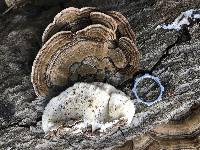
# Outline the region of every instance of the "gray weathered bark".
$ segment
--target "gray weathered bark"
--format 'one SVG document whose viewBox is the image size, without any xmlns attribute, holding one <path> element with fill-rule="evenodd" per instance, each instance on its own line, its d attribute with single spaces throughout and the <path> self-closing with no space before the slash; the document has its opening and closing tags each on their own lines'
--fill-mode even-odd
<svg viewBox="0 0 200 150">
<path fill-rule="evenodd" d="M 171 22 L 182 12 L 192 8 L 200 8 L 200 0 L 167 1 L 163 0 L 156 0 L 150 1 L 146 0 L 132 1 L 127 2 L 118 0 L 111 3 L 103 1 L 94 0 L 90 2 L 85 1 L 82 5 L 89 6 L 99 5 L 99 7 L 108 9 L 110 8 L 119 11 L 128 18 L 132 27 L 136 34 L 137 40 L 136 44 L 141 54 L 141 69 L 150 70 L 162 56 L 168 46 L 174 44 L 179 36 L 183 40 L 169 49 L 169 55 L 159 63 L 157 67 L 153 69 L 153 74 L 159 77 L 165 88 L 165 92 L 161 101 L 153 106 L 147 107 L 136 102 L 137 112 L 134 118 L 132 128 L 119 130 L 109 135 L 89 139 L 82 135 L 72 136 L 62 135 L 60 139 L 50 140 L 44 139 L 44 134 L 41 128 L 41 117 L 43 109 L 43 100 L 36 98 L 32 85 L 30 81 L 30 76 L 32 63 L 41 45 L 41 35 L 46 26 L 51 22 L 53 18 L 62 8 L 58 6 L 52 6 L 48 9 L 42 6 L 32 7 L 27 7 L 20 11 L 13 11 L 5 15 L 0 18 L 0 98 L 0 149 L 93 149 L 111 148 L 121 144 L 130 139 L 151 129 L 154 125 L 162 122 L 166 122 L 173 117 L 176 113 L 189 108 L 193 105 L 200 103 L 200 30 L 199 25 L 195 25 L 189 29 L 191 39 L 186 35 L 181 35 L 175 31 L 155 30 L 156 26 L 164 22 Z M 69 3 L 65 4 L 65 7 L 72 6 L 80 7 L 81 0 L 77 2 Z M 131 90 L 128 85 L 122 88 L 126 93 L 130 94 Z"/>
</svg>

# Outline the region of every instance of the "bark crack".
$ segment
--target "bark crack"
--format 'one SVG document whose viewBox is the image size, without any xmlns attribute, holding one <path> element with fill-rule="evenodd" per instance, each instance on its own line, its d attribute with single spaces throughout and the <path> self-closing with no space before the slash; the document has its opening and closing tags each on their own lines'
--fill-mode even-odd
<svg viewBox="0 0 200 150">
<path fill-rule="evenodd" d="M 123 89 L 123 87 L 125 87 L 128 83 L 132 83 L 133 80 L 139 75 L 143 75 L 148 73 L 148 74 L 152 75 L 155 70 L 162 64 L 162 61 L 171 55 L 170 52 L 171 49 L 176 46 L 183 43 L 191 40 L 191 36 L 187 27 L 183 27 L 179 32 L 179 34 L 176 41 L 172 44 L 168 46 L 167 47 L 164 51 L 160 58 L 159 59 L 154 65 L 151 69 L 147 70 L 145 70 L 141 69 L 136 72 L 132 77 L 132 78 L 129 79 L 124 82 L 118 86 L 119 89 Z"/>
<path fill-rule="evenodd" d="M 171 55 L 169 52 L 170 50 L 171 49 L 177 45 L 182 44 L 180 43 L 186 42 L 191 40 L 191 36 L 187 27 L 185 27 L 181 29 L 178 36 L 176 41 L 174 41 L 176 42 L 172 44 L 167 47 L 164 51 L 162 55 L 158 61 L 156 63 L 147 73 L 152 74 L 154 70 L 155 71 L 157 67 L 161 65 L 163 60 L 167 58 L 167 57 Z"/>
</svg>

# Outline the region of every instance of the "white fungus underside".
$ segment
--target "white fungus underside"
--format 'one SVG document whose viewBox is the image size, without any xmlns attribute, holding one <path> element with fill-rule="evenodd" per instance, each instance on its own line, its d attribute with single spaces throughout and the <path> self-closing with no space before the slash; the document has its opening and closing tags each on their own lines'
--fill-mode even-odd
<svg viewBox="0 0 200 150">
<path fill-rule="evenodd" d="M 77 83 L 73 86 L 69 88 L 56 97 L 50 100 L 45 109 L 42 118 L 42 127 L 45 133 L 46 133 L 52 130 L 56 130 L 62 123 L 66 124 L 72 119 L 83 120 L 74 126 L 70 128 L 65 129 L 69 131 L 74 131 L 74 133 L 81 132 L 82 129 L 90 125 L 92 126 L 92 130 L 100 129 L 100 132 L 105 132 L 107 128 L 111 128 L 118 120 L 122 118 L 128 121 L 126 125 L 129 125 L 131 122 L 135 112 L 135 107 L 133 101 L 126 95 L 123 92 L 108 84 L 97 82 L 93 83 Z"/>
</svg>

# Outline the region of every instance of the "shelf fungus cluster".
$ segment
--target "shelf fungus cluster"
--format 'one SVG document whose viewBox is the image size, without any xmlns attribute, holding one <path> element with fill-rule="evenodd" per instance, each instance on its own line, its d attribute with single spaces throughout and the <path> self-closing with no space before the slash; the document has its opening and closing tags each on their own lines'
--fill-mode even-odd
<svg viewBox="0 0 200 150">
<path fill-rule="evenodd" d="M 130 26 L 126 18 L 121 13 L 114 11 L 110 11 L 104 12 L 97 9 L 98 8 L 87 7 L 79 9 L 71 7 L 65 9 L 56 15 L 53 22 L 48 25 L 43 34 L 42 39 L 43 45 L 37 55 L 32 68 L 32 81 L 35 91 L 38 96 L 46 96 L 52 87 L 68 87 L 77 82 L 106 82 L 113 85 L 117 85 L 131 77 L 138 69 L 139 65 L 139 53 L 135 45 L 135 35 Z"/>
<path fill-rule="evenodd" d="M 200 148 L 200 109 L 199 105 L 194 104 L 197 106 L 194 106 L 186 111 L 182 111 L 182 112 L 176 114 L 168 123 L 155 126 L 151 131 L 145 134 L 136 137 L 132 140 L 126 142 L 123 146 L 117 147 L 112 150 L 143 150 L 164 149 L 169 150 L 167 149 L 176 150 L 196 150 Z"/>
</svg>

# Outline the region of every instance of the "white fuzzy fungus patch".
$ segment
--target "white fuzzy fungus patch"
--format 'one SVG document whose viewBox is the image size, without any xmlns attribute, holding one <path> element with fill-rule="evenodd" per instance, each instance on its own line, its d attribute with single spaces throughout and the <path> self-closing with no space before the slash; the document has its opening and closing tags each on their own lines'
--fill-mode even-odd
<svg viewBox="0 0 200 150">
<path fill-rule="evenodd" d="M 92 131 L 99 129 L 100 132 L 104 132 L 107 128 L 111 128 L 118 120 L 122 119 L 127 120 L 126 125 L 130 125 L 130 124 L 135 113 L 135 107 L 133 101 L 123 92 L 108 84 L 97 82 L 92 83 L 77 83 L 73 86 L 69 88 L 56 97 L 50 100 L 45 109 L 42 118 L 42 127 L 45 133 L 50 132 L 48 131 L 56 130 L 64 123 L 65 125 L 70 123 L 71 120 L 82 120 L 82 121 L 67 128 L 68 131 L 73 130 L 75 134 L 80 131 L 85 127 L 92 126 Z"/>
<path fill-rule="evenodd" d="M 178 31 L 184 26 L 188 26 L 193 22 L 194 22 L 198 19 L 200 19 L 200 10 L 197 10 L 191 9 L 189 10 L 188 10 L 184 12 L 182 12 L 180 16 L 179 16 L 170 24 L 166 25 L 166 24 L 159 25 L 155 28 L 157 29 L 161 29 L 160 28 L 171 30 L 173 29 Z"/>
</svg>

